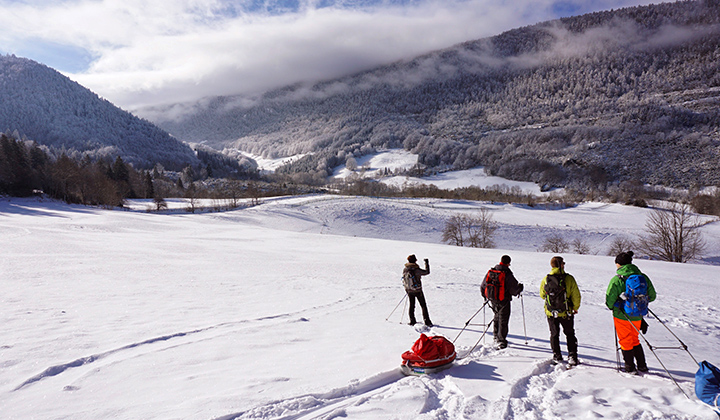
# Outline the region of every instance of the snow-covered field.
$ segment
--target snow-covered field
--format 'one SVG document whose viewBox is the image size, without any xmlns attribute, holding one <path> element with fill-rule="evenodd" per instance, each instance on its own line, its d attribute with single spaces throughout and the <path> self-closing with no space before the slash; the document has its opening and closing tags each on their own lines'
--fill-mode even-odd
<svg viewBox="0 0 720 420">
<path fill-rule="evenodd" d="M 508 205 L 432 200 L 394 200 L 348 197 L 310 196 L 268 199 L 259 206 L 218 213 L 146 213 L 147 202 L 131 202 L 134 211 L 105 210 L 32 199 L 0 199 L 0 322 L 0 418 L 15 419 L 394 419 L 717 419 L 716 415 L 693 396 L 695 364 L 684 350 L 656 350 L 689 399 L 670 379 L 644 343 L 652 374 L 638 377 L 618 373 L 611 315 L 603 305 L 606 286 L 614 271 L 613 257 L 604 256 L 612 236 L 641 233 L 648 209 L 596 203 L 555 210 Z M 456 343 L 461 360 L 436 376 L 404 377 L 399 373 L 400 355 L 412 345 L 420 333 L 405 323 L 400 275 L 407 254 L 430 259 L 432 273 L 423 279 L 431 317 L 437 325 L 429 332 L 453 339 L 483 303 L 477 288 L 486 270 L 508 252 L 513 258 L 512 268 L 526 289 L 522 299 L 513 300 L 509 349 L 497 351 L 490 347 L 492 336 L 468 354 L 492 314 L 480 312 Z M 703 264 L 676 264 L 638 260 L 637 264 L 652 278 L 659 295 L 651 307 L 684 342 L 697 360 L 720 364 L 720 314 L 719 297 L 720 227 L 716 221 L 703 227 L 709 246 Z M 576 321 L 582 365 L 570 370 L 549 365 L 548 328 L 537 291 L 552 254 L 537 251 L 545 236 L 556 232 L 586 239 L 595 255 L 566 255 L 566 269 L 577 278 L 584 301 Z M 488 207 L 501 225 L 496 238 L 498 249 L 460 248 L 439 243 L 443 224 L 448 215 L 476 210 L 481 206 Z M 680 345 L 658 321 L 650 319 L 649 342 L 661 348 Z"/>
<path fill-rule="evenodd" d="M 357 170 L 349 170 L 344 164 L 335 169 L 331 180 L 343 180 L 353 176 L 375 179 L 386 184 L 401 187 L 407 185 L 419 184 L 434 185 L 441 189 L 453 189 L 474 186 L 482 188 L 489 188 L 497 186 L 503 186 L 509 188 L 516 188 L 524 193 L 533 194 L 538 196 L 545 195 L 547 192 L 542 192 L 540 186 L 531 182 L 514 181 L 498 177 L 487 175 L 482 167 L 465 170 L 444 172 L 436 175 L 421 178 L 415 177 L 393 175 L 394 171 L 410 169 L 417 164 L 418 156 L 407 151 L 398 149 L 392 149 L 360 157 L 356 160 L 357 164 Z"/>
</svg>

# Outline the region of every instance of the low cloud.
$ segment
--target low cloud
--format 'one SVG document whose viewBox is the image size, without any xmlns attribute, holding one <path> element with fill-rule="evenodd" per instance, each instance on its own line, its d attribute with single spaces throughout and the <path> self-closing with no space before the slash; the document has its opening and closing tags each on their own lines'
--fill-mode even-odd
<svg viewBox="0 0 720 420">
<path fill-rule="evenodd" d="M 521 0 L 510 3 L 502 0 L 416 0 L 401 7 L 388 0 L 368 1 L 365 8 L 350 8 L 338 0 L 333 7 L 317 7 L 314 0 L 301 1 L 299 7 L 281 12 L 278 8 L 261 10 L 245 10 L 231 5 L 247 3 L 216 0 L 86 0 L 56 2 L 32 0 L 21 3 L 0 0 L 0 13 L 11 26 L 0 35 L 0 42 L 6 52 L 22 55 L 22 45 L 29 39 L 41 40 L 79 50 L 92 59 L 87 69 L 75 73 L 72 65 L 65 65 L 65 74 L 114 103 L 127 109 L 195 101 L 201 98 L 222 95 L 256 95 L 270 89 L 300 82 L 312 82 L 339 77 L 447 47 L 465 41 L 494 35 L 505 30 L 558 17 L 558 2 L 551 0 Z M 607 8 L 650 3 L 626 0 L 600 2 L 561 2 L 576 13 Z M 419 68 L 417 78 L 424 72 L 453 70 L 436 68 Z"/>
</svg>

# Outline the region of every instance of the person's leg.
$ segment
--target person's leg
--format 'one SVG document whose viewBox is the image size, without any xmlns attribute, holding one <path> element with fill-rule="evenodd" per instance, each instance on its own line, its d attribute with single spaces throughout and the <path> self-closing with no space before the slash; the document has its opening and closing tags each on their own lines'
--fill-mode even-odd
<svg viewBox="0 0 720 420">
<path fill-rule="evenodd" d="M 634 361 L 635 357 L 634 348 L 639 345 L 638 330 L 640 327 L 641 321 L 637 321 L 621 320 L 617 318 L 614 318 L 615 327 L 625 363 L 625 371 L 629 373 L 636 372 L 636 366 Z"/>
<path fill-rule="evenodd" d="M 419 303 L 422 311 L 424 323 L 427 326 L 432 326 L 432 323 L 430 319 L 426 303 L 426 301 L 422 292 L 420 292 L 417 297 Z"/>
<path fill-rule="evenodd" d="M 557 318 L 548 317 L 547 319 L 550 331 L 550 343 L 551 349 L 553 353 L 553 360 L 558 361 L 563 360 L 559 341 L 559 319 Z"/>
<path fill-rule="evenodd" d="M 498 302 L 490 301 L 490 305 L 494 315 L 493 322 L 493 335 L 495 343 L 499 343 L 500 329 L 500 310 L 501 304 Z"/>
<path fill-rule="evenodd" d="M 574 316 L 569 316 L 566 318 L 564 318 L 560 321 L 565 335 L 568 351 L 568 358 L 570 363 L 574 365 L 578 363 L 578 343 L 574 328 Z"/>
<path fill-rule="evenodd" d="M 637 370 L 641 372 L 648 372 L 649 368 L 648 370 L 644 353 L 642 346 L 639 344 L 633 348 L 633 352 L 636 362 L 637 366 Z"/>
<path fill-rule="evenodd" d="M 410 319 L 409 324 L 412 325 L 416 324 L 415 313 L 415 303 L 416 295 L 413 293 L 408 293 L 409 301 L 409 317 Z"/>
<path fill-rule="evenodd" d="M 634 321 L 622 320 L 617 318 L 613 318 L 614 320 L 616 330 L 621 349 L 626 350 L 632 350 L 636 346 L 640 344 L 639 342 L 638 331 L 639 330 L 641 321 Z"/>
<path fill-rule="evenodd" d="M 510 301 L 500 302 L 498 317 L 500 321 L 498 327 L 498 338 L 499 346 L 502 348 L 506 347 L 508 343 L 507 340 L 507 336 L 509 332 L 509 321 L 511 313 L 511 308 Z"/>
</svg>

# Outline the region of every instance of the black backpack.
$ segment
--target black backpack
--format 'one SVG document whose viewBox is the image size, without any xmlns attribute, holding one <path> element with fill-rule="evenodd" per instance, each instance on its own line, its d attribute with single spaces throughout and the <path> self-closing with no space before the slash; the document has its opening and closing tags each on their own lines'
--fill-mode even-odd
<svg viewBox="0 0 720 420">
<path fill-rule="evenodd" d="M 557 317 L 558 313 L 569 311 L 568 298 L 565 283 L 566 274 L 558 275 L 549 274 L 546 278 L 544 289 L 546 295 L 545 304 L 546 309 L 556 317 Z"/>
</svg>

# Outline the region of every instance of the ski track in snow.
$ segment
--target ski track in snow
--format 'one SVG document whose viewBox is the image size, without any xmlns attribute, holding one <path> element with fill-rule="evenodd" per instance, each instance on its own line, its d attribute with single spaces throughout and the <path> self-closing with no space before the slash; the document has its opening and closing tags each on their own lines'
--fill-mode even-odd
<svg viewBox="0 0 720 420">
<path fill-rule="evenodd" d="M 454 375 L 464 365 L 496 362 L 515 357 L 522 357 L 526 349 L 520 344 L 514 349 L 496 350 L 486 345 L 481 345 L 462 360 L 458 359 L 453 367 L 438 374 L 421 376 L 404 376 L 399 369 L 380 373 L 361 381 L 356 381 L 346 387 L 333 390 L 327 393 L 310 394 L 272 402 L 241 413 L 236 413 L 216 418 L 215 420 L 268 419 L 289 420 L 327 420 L 357 416 L 358 412 L 372 413 L 374 405 L 382 404 L 383 400 L 402 395 L 412 395 L 424 401 L 416 416 L 401 415 L 397 418 L 415 418 L 439 420 L 452 419 L 559 419 L 570 418 L 557 408 L 559 404 L 566 404 L 577 398 L 590 401 L 593 406 L 610 407 L 608 399 L 613 395 L 606 395 L 600 389 L 589 395 L 580 395 L 572 390 L 557 389 L 556 385 L 578 373 L 586 375 L 590 369 L 604 369 L 616 376 L 615 367 L 607 363 L 596 364 L 584 363 L 570 369 L 563 364 L 553 365 L 550 360 L 536 361 L 513 379 L 508 392 L 495 401 L 486 400 L 478 396 L 467 398 L 455 383 Z M 644 375 L 643 379 L 667 384 L 672 380 L 661 372 Z M 660 418 L 656 412 L 651 415 L 641 409 L 634 416 L 622 418 Z M 646 399 L 649 406 L 654 399 L 641 389 L 634 392 L 641 398 Z M 693 419 L 692 415 L 663 415 L 662 419 Z M 585 418 L 605 417 L 600 413 L 589 412 Z M 641 379 L 635 376 L 621 374 L 631 381 Z M 532 351 L 543 350 L 529 345 Z"/>
<path fill-rule="evenodd" d="M 57 376 L 71 369 L 82 367 L 118 355 L 113 359 L 108 361 L 107 364 L 116 364 L 127 359 L 140 356 L 144 353 L 160 352 L 166 349 L 184 345 L 194 344 L 202 340 L 210 340 L 215 337 L 228 334 L 228 329 L 236 331 L 240 328 L 248 328 L 260 323 L 273 322 L 303 322 L 308 320 L 303 316 L 309 316 L 318 311 L 325 312 L 352 299 L 345 299 L 333 303 L 304 310 L 294 313 L 288 313 L 262 317 L 250 320 L 243 320 L 223 323 L 203 328 L 156 337 L 134 343 L 101 353 L 84 357 L 65 363 L 49 367 L 39 374 L 28 379 L 13 390 L 18 391 L 37 382 L 47 378 Z M 68 385 L 66 389 L 71 390 L 75 387 Z M 361 303 L 354 303 L 353 306 L 359 305 Z M 156 346 L 151 345 L 164 344 L 166 345 Z M 129 350 L 138 350 L 133 353 Z M 99 371 L 99 367 L 93 369 Z M 182 338 L 186 340 L 177 340 Z"/>
</svg>

